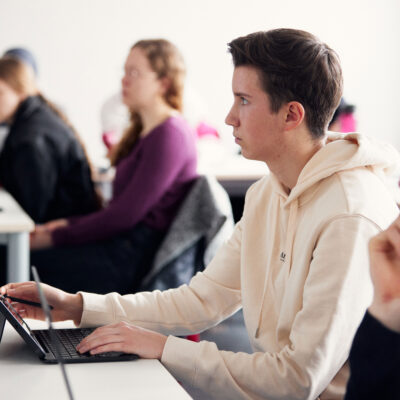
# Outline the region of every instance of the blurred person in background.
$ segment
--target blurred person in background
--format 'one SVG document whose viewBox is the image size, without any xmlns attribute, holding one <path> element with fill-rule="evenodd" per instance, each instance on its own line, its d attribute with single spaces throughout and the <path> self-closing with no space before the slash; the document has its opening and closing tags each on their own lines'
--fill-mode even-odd
<svg viewBox="0 0 400 400">
<path fill-rule="evenodd" d="M 9 56 L 14 57 L 25 63 L 28 68 L 32 68 L 34 74 L 36 78 L 38 74 L 38 69 L 36 60 L 32 53 L 28 49 L 24 48 L 10 48 L 4 52 L 3 56 Z M 8 134 L 9 130 L 9 126 L 5 123 L 0 123 L 0 152 L 3 147 L 5 139 Z"/>
<path fill-rule="evenodd" d="M 113 197 L 105 208 L 84 216 L 52 221 L 36 229 L 31 239 L 31 261 L 38 269 L 43 281 L 70 291 L 83 289 L 102 293 L 117 291 L 124 293 L 135 291 L 152 265 L 153 258 L 181 203 L 196 177 L 197 161 L 194 134 L 181 115 L 185 70 L 183 59 L 175 46 L 165 39 L 140 40 L 131 49 L 126 60 L 122 82 L 122 98 L 130 112 L 130 125 L 121 139 L 112 149 L 109 159 L 116 170 L 113 186 Z"/>
<path fill-rule="evenodd" d="M 0 122 L 7 125 L 8 129 L 0 155 L 0 182 L 36 223 L 43 223 L 53 219 L 84 214 L 98 209 L 99 203 L 91 177 L 90 164 L 83 145 L 76 131 L 59 109 L 50 102 L 38 89 L 35 77 L 35 64 L 31 67 L 13 54 L 7 54 L 0 59 Z"/>
</svg>

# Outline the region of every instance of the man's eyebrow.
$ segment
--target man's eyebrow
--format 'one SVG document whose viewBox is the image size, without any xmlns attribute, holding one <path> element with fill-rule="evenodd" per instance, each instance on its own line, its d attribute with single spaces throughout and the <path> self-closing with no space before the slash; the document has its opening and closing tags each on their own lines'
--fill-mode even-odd
<svg viewBox="0 0 400 400">
<path fill-rule="evenodd" d="M 234 96 L 239 97 L 246 97 L 251 98 L 252 96 L 246 93 L 240 92 L 234 92 Z"/>
</svg>

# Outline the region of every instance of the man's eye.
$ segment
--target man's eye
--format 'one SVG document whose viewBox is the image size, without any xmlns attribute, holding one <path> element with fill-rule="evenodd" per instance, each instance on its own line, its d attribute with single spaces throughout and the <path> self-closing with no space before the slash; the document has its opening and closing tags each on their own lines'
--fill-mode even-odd
<svg viewBox="0 0 400 400">
<path fill-rule="evenodd" d="M 243 97 L 241 97 L 240 100 L 241 100 L 241 104 L 244 105 L 248 104 L 248 100 Z"/>
</svg>

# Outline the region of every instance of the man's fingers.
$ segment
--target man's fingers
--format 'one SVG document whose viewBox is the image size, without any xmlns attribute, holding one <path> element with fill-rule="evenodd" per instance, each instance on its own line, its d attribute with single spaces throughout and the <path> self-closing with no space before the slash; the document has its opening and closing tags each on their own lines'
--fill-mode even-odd
<svg viewBox="0 0 400 400">
<path fill-rule="evenodd" d="M 400 258 L 400 227 L 397 223 L 393 223 L 389 228 L 372 238 L 369 243 L 369 248 L 370 252 L 379 252 L 388 253 L 394 251 Z"/>
<path fill-rule="evenodd" d="M 87 347 L 88 344 L 93 342 L 94 340 L 98 340 L 99 338 L 103 338 L 107 336 L 117 335 L 120 333 L 115 328 L 113 325 L 108 325 L 97 328 L 94 332 L 93 332 L 82 340 L 78 346 L 77 348 L 83 346 Z"/>
<path fill-rule="evenodd" d="M 125 352 L 124 349 L 125 347 L 123 342 L 117 342 L 119 343 L 113 342 L 115 343 L 111 343 L 99 346 L 91 350 L 90 351 L 91 354 L 98 354 L 106 352 L 116 351 Z"/>
<path fill-rule="evenodd" d="M 400 220 L 398 223 L 396 219 L 396 222 L 392 227 L 392 229 L 390 229 L 390 240 L 393 247 L 399 258 L 400 256 Z"/>
<path fill-rule="evenodd" d="M 82 353 L 107 345 L 119 343 L 123 342 L 123 337 L 118 334 L 107 334 L 103 335 L 98 335 L 91 338 L 87 337 L 77 346 L 77 350 Z"/>
<path fill-rule="evenodd" d="M 396 220 L 394 223 L 392 223 L 388 229 L 377 236 L 378 241 L 377 246 L 381 246 L 377 249 L 388 253 L 392 251 L 400 258 L 400 227 Z"/>
<path fill-rule="evenodd" d="M 30 300 L 39 300 L 39 297 L 36 285 L 34 283 L 28 282 L 24 284 L 19 284 L 18 286 L 15 284 L 9 284 L 13 286 L 10 286 L 10 287 L 6 289 L 6 293 L 11 296 L 16 297 L 23 299 Z"/>
<path fill-rule="evenodd" d="M 18 313 L 20 317 L 25 318 L 41 319 L 42 320 L 44 319 L 44 315 L 41 309 L 39 308 L 16 302 L 11 302 L 11 305 L 14 310 Z"/>
</svg>

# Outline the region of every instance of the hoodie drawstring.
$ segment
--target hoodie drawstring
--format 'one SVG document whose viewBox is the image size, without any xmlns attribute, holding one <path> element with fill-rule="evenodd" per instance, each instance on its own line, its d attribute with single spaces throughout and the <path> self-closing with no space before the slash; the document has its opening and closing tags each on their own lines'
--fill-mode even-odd
<svg viewBox="0 0 400 400">
<path fill-rule="evenodd" d="M 285 245 L 280 254 L 280 258 L 282 262 L 281 268 L 284 268 L 286 273 L 285 279 L 286 281 L 290 272 L 292 256 L 294 238 L 296 230 L 297 222 L 298 209 L 299 203 L 298 198 L 295 198 L 290 204 L 289 215 L 286 232 Z M 270 279 L 273 279 L 272 273 L 272 269 L 271 265 L 265 280 L 259 314 L 257 327 L 255 334 L 255 338 L 259 337 L 260 326 L 261 324 L 263 312 L 263 307 L 268 285 Z"/>
</svg>

